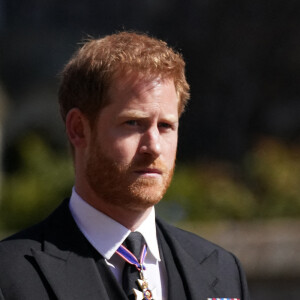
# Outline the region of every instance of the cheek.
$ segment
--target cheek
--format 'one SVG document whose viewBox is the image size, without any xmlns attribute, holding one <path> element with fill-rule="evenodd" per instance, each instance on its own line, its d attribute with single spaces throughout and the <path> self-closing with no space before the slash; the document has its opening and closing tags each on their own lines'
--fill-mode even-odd
<svg viewBox="0 0 300 300">
<path fill-rule="evenodd" d="M 110 156 L 114 158 L 116 162 L 128 164 L 132 161 L 137 152 L 138 147 L 139 143 L 138 139 L 133 137 L 129 138 L 128 137 L 126 138 L 121 138 L 113 140 L 110 144 L 110 146 L 107 150 Z"/>
<path fill-rule="evenodd" d="M 172 166 L 175 160 L 177 151 L 177 136 L 172 138 L 171 138 L 165 141 L 164 150 L 163 154 L 165 158 L 165 161 L 168 162 L 169 166 Z"/>
</svg>

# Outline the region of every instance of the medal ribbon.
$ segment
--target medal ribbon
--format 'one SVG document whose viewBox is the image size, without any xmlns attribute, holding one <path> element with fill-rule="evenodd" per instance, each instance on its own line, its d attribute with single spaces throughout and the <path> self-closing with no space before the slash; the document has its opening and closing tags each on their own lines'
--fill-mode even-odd
<svg viewBox="0 0 300 300">
<path fill-rule="evenodd" d="M 142 269 L 145 270 L 144 261 L 147 254 L 147 248 L 146 243 L 143 247 L 141 257 L 139 262 L 138 260 L 134 254 L 128 250 L 125 246 L 121 245 L 117 250 L 116 253 L 121 257 L 127 262 L 135 266 L 140 273 Z"/>
</svg>

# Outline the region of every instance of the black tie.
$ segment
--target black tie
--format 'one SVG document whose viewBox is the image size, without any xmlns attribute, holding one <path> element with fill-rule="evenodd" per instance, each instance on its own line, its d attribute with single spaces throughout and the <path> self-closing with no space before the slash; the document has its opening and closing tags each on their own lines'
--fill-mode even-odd
<svg viewBox="0 0 300 300">
<path fill-rule="evenodd" d="M 135 297 L 133 293 L 133 288 L 140 290 L 140 288 L 137 282 L 137 279 L 140 279 L 139 273 L 136 267 L 126 262 L 125 263 L 125 264 L 123 272 L 123 288 L 128 297 L 128 299 L 135 299 Z M 141 233 L 137 232 L 131 232 L 123 244 L 126 248 L 134 254 L 138 260 L 139 262 L 140 258 L 142 249 L 145 243 L 145 241 Z"/>
</svg>

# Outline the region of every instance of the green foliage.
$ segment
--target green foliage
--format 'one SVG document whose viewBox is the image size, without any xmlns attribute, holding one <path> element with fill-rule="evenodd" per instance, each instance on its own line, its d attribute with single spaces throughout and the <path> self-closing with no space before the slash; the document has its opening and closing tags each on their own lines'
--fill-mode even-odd
<svg viewBox="0 0 300 300">
<path fill-rule="evenodd" d="M 11 174 L 4 176 L 2 186 L 1 209 L 0 213 L 1 227 L 13 230 L 26 227 L 45 217 L 65 197 L 69 195 L 73 182 L 73 169 L 71 159 L 65 154 L 57 154 L 46 144 L 42 138 L 32 134 L 27 136 L 20 141 L 18 147 L 21 163 L 19 170 Z"/>
<path fill-rule="evenodd" d="M 257 209 L 255 214 L 259 217 L 276 217 L 280 216 L 285 217 L 300 217 L 300 147 L 295 145 L 289 147 L 277 141 L 269 139 L 261 141 L 251 153 L 247 157 L 245 161 L 245 172 L 248 177 L 247 179 L 256 199 Z"/>
<path fill-rule="evenodd" d="M 215 163 L 200 163 L 193 165 L 179 165 L 176 170 L 174 179 L 164 199 L 169 202 L 176 201 L 182 208 L 185 212 L 186 219 L 191 220 L 203 220 L 226 219 L 248 219 L 252 217 L 255 209 L 255 198 L 252 193 L 242 181 L 234 176 L 234 171 L 232 166 L 214 162 Z"/>
<path fill-rule="evenodd" d="M 175 174 L 174 179 L 165 197 L 166 203 L 162 205 L 162 214 L 172 219 L 167 212 L 166 206 L 170 203 L 170 211 L 176 202 L 176 209 L 178 214 L 178 206 L 184 212 L 180 214 L 185 216 L 185 220 L 204 220 L 227 219 L 245 220 L 263 218 L 300 217 L 300 147 L 289 147 L 277 141 L 264 139 L 247 154 L 243 164 L 236 166 L 228 163 L 214 162 L 206 163 L 202 162 L 191 165 L 178 165 Z"/>
</svg>

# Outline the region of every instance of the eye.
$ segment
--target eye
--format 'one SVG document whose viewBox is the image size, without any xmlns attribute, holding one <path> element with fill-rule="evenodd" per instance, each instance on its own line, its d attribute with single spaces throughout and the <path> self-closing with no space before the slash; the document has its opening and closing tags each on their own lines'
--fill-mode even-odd
<svg viewBox="0 0 300 300">
<path fill-rule="evenodd" d="M 173 125 L 165 122 L 162 122 L 158 124 L 159 129 L 160 128 L 167 129 L 172 129 L 173 127 Z"/>
<path fill-rule="evenodd" d="M 128 120 L 124 123 L 131 126 L 137 126 L 138 124 L 137 120 Z"/>
</svg>

